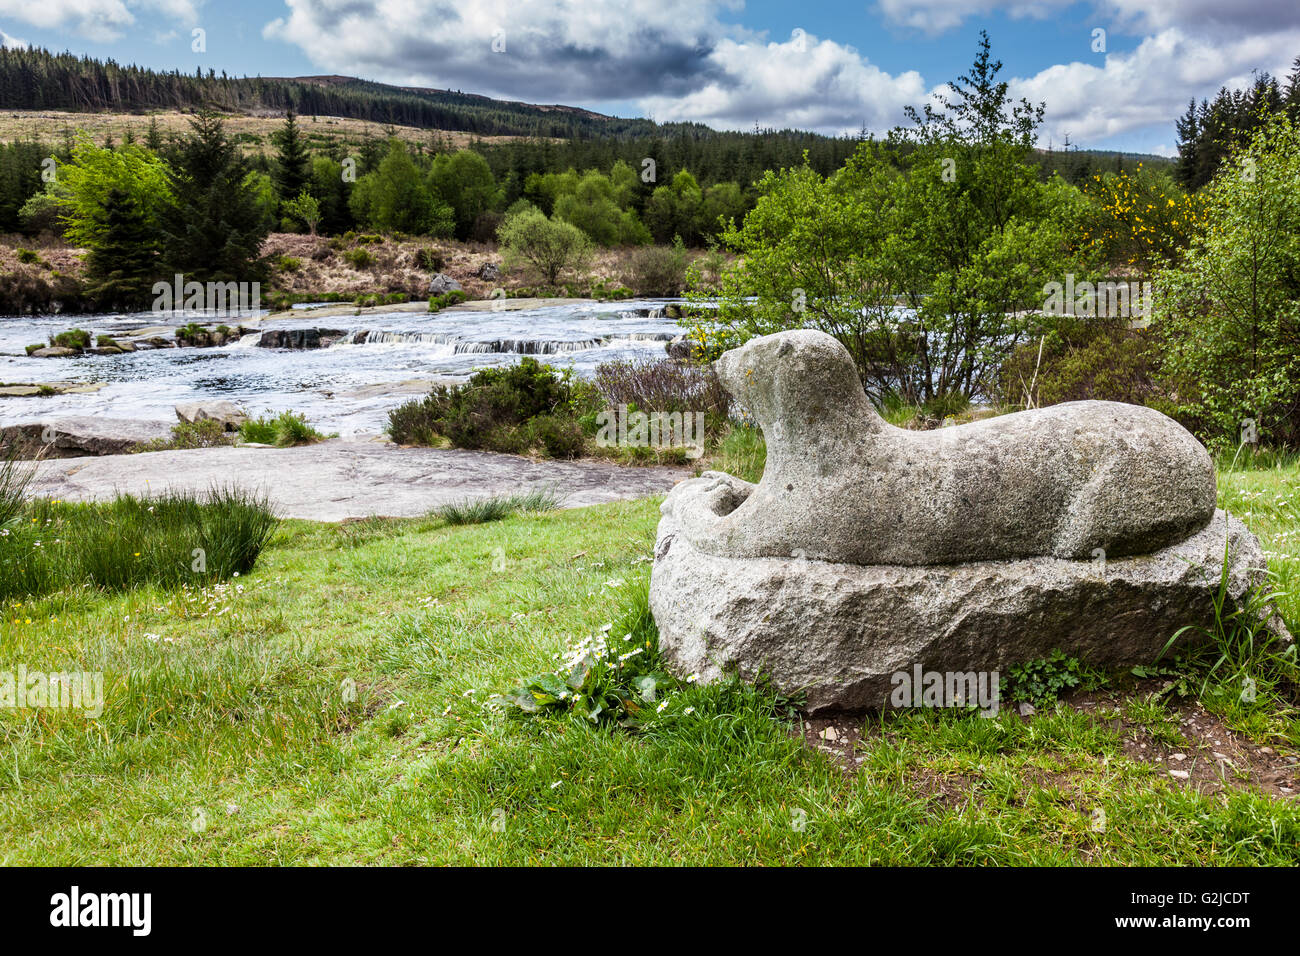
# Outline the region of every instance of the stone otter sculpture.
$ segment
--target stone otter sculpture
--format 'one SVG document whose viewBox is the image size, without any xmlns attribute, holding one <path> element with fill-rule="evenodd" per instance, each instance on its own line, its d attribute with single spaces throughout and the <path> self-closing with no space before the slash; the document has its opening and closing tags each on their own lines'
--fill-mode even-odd
<svg viewBox="0 0 1300 956">
<path fill-rule="evenodd" d="M 795 557 L 858 565 L 935 565 L 1044 556 L 1073 559 L 1147 554 L 1184 540 L 1207 525 L 1215 514 L 1216 478 L 1207 452 L 1187 430 L 1154 409 L 1104 401 L 1074 402 L 932 431 L 910 431 L 886 424 L 868 400 L 847 350 L 834 337 L 811 329 L 763 336 L 721 356 L 715 365 L 724 385 L 754 415 L 767 440 L 767 465 L 757 486 L 714 471 L 679 487 L 664 505 L 697 551 L 729 557 Z"/>
</svg>

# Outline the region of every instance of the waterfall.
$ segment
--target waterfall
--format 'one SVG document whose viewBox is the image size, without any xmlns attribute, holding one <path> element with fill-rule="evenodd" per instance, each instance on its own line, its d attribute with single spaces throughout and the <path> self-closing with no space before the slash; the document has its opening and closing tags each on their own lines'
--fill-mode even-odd
<svg viewBox="0 0 1300 956">
<path fill-rule="evenodd" d="M 543 355 L 580 351 L 598 348 L 608 343 L 608 339 L 603 337 L 575 340 L 507 339 L 480 341 L 467 341 L 459 339 L 455 334 L 442 332 L 387 331 L 362 329 L 350 333 L 339 341 L 338 345 L 390 344 L 407 343 L 434 345 L 451 345 L 454 354 L 478 354 L 505 353 Z"/>
</svg>

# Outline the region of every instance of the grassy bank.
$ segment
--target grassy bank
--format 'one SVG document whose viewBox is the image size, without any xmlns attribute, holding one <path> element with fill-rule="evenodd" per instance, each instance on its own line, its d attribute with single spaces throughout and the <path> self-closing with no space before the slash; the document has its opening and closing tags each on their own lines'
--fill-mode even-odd
<svg viewBox="0 0 1300 956">
<path fill-rule="evenodd" d="M 491 696 L 556 667 L 565 647 L 622 619 L 643 600 L 658 511 L 654 500 L 559 512 L 526 512 L 488 523 L 452 525 L 442 518 L 282 524 L 253 571 L 234 582 L 182 589 L 149 585 L 117 594 L 70 588 L 6 613 L 0 628 L 0 669 L 103 671 L 105 707 L 99 719 L 53 710 L 0 712 L 5 758 L 0 780 L 0 863 L 400 864 L 503 863 L 1295 864 L 1300 861 L 1300 805 L 1259 770 L 1272 757 L 1294 763 L 1300 732 L 1294 711 L 1269 693 L 1252 705 L 1204 705 L 1160 690 L 1170 679 L 1113 681 L 1023 718 L 1010 707 L 991 721 L 947 712 L 898 714 L 839 724 L 792 722 L 782 701 L 748 687 L 675 685 L 666 709 L 646 708 L 638 731 L 566 715 L 521 717 L 484 706 Z M 1294 511 L 1300 468 L 1286 465 L 1221 474 L 1221 496 L 1266 542 L 1275 571 L 1289 581 L 1300 558 L 1300 520 Z M 1169 768 L 1213 765 L 1201 743 L 1234 759 L 1225 776 L 1176 778 Z M 720 464 L 758 466 L 762 448 L 741 437 L 724 444 Z M 1300 603 L 1292 596 L 1282 604 L 1293 629 L 1300 620 Z"/>
<path fill-rule="evenodd" d="M 648 274 L 641 259 L 650 247 L 602 248 L 595 250 L 582 268 L 557 285 L 547 285 L 522 267 L 483 279 L 485 265 L 501 266 L 504 257 L 497 244 L 356 232 L 334 237 L 277 232 L 268 236 L 259 250 L 270 273 L 260 288 L 263 306 L 279 310 L 297 302 L 344 302 L 367 306 L 429 300 L 429 282 L 434 274 L 443 273 L 458 281 L 470 300 L 486 300 L 500 288 L 509 297 L 551 296 L 617 300 L 639 295 L 652 297 L 670 294 L 683 286 L 684 272 L 678 268 L 672 275 Z M 102 311 L 86 297 L 85 251 L 46 233 L 37 238 L 0 234 L 0 314 L 38 314 L 54 310 L 53 303 L 61 303 L 60 311 L 72 314 Z M 700 253 L 692 252 L 682 262 L 697 257 Z"/>
</svg>

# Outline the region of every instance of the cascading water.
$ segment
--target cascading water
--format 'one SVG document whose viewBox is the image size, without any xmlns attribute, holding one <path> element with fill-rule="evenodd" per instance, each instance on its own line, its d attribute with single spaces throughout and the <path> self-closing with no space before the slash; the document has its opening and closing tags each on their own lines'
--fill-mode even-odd
<svg viewBox="0 0 1300 956">
<path fill-rule="evenodd" d="M 89 355 L 58 359 L 29 358 L 23 346 L 74 326 L 98 335 L 127 336 L 146 327 L 169 325 L 150 315 L 0 317 L 0 380 L 8 382 L 101 383 L 97 391 L 44 397 L 0 400 L 0 425 L 85 415 L 174 422 L 177 403 L 210 398 L 234 400 L 255 414 L 294 409 L 324 430 L 349 434 L 381 431 L 391 408 L 423 393 L 432 383 L 463 380 L 476 369 L 513 363 L 525 355 L 590 376 L 602 361 L 647 360 L 664 357 L 664 344 L 680 332 L 676 321 L 664 316 L 664 301 L 553 306 L 523 311 L 445 311 L 433 314 L 405 312 L 314 317 L 308 309 L 288 320 L 267 324 L 266 329 L 331 328 L 348 332 L 325 348 L 287 349 L 260 347 L 262 332 L 252 332 L 221 348 L 167 348 L 117 355 Z"/>
</svg>

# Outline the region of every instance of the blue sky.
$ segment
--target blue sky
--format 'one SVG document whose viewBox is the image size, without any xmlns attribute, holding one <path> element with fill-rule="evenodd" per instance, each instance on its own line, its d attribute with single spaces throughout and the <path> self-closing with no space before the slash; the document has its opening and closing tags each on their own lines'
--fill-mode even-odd
<svg viewBox="0 0 1300 956">
<path fill-rule="evenodd" d="M 767 0 L 308 0 L 0 0 L 0 43 L 25 43 L 166 69 L 214 69 L 236 75 L 348 74 L 387 82 L 448 88 L 534 102 L 560 102 L 625 115 L 648 115 L 660 120 L 697 120 L 721 128 L 796 126 L 831 133 L 855 131 L 863 125 L 879 133 L 901 121 L 904 105 L 917 105 L 971 63 L 981 27 L 988 30 L 1013 92 L 1048 105 L 1042 141 L 1060 144 L 1066 134 L 1079 146 L 1170 153 L 1175 145 L 1173 121 L 1190 99 L 1248 83 L 1255 69 L 1284 75 L 1300 51 L 1300 4 L 1295 0 L 1261 0 L 1243 5 L 1221 0 L 903 0 L 801 3 Z M 202 29 L 205 50 L 193 51 L 193 30 Z"/>
</svg>

